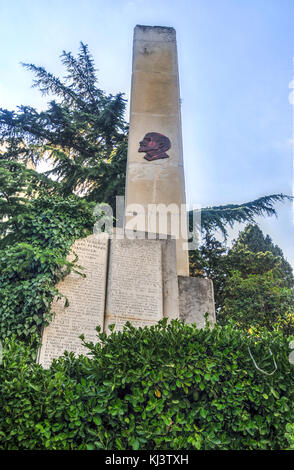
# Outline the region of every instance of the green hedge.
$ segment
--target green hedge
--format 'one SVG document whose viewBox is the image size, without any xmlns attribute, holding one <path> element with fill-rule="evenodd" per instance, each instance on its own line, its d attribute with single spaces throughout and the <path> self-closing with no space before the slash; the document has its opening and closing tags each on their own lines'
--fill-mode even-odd
<svg viewBox="0 0 294 470">
<path fill-rule="evenodd" d="M 155 326 L 136 330 L 129 325 L 123 333 L 99 334 L 100 341 L 96 345 L 88 344 L 90 357 L 81 356 L 76 360 L 72 354 L 68 354 L 53 363 L 48 371 L 35 363 L 30 348 L 11 340 L 4 344 L 3 359 L 0 369 L 0 449 L 159 449 L 284 449 L 290 446 L 287 440 L 293 421 L 294 386 L 294 366 L 289 363 L 289 340 L 279 332 L 263 332 L 262 336 L 247 335 L 229 326 L 203 330 L 175 321 L 168 325 L 163 321 Z M 250 356 L 249 349 L 259 368 L 270 374 L 275 368 L 273 358 L 278 368 L 271 376 L 257 370 Z"/>
</svg>

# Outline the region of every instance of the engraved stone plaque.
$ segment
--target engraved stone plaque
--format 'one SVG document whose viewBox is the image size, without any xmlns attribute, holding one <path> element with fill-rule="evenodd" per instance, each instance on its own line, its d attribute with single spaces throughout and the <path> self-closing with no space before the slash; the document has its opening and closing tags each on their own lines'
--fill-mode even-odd
<svg viewBox="0 0 294 470">
<path fill-rule="evenodd" d="M 163 286 L 162 263 L 162 254 L 161 243 L 156 240 L 127 239 L 119 240 L 111 240 L 107 295 L 105 326 L 106 331 L 109 324 L 116 324 L 116 329 L 121 329 L 124 324 L 129 321 L 136 327 L 154 324 L 163 318 Z"/>
<path fill-rule="evenodd" d="M 102 234 L 98 236 L 92 235 L 86 238 L 77 240 L 72 247 L 72 253 L 77 254 L 78 258 L 77 264 L 85 269 L 81 271 L 87 276 L 85 277 L 73 272 L 57 285 L 58 290 L 68 298 L 69 306 L 65 308 L 64 303 L 64 299 L 54 300 L 51 309 L 55 313 L 53 318 L 49 325 L 44 329 L 42 337 L 42 344 L 39 353 L 38 361 L 47 369 L 50 365 L 53 358 L 57 358 L 63 354 L 65 350 L 73 352 L 77 355 L 86 353 L 88 351 L 82 345 L 79 336 L 84 333 L 86 340 L 96 342 L 97 338 L 96 326 L 100 325 L 103 330 L 104 317 L 108 251 L 108 238 L 106 234 Z"/>
</svg>

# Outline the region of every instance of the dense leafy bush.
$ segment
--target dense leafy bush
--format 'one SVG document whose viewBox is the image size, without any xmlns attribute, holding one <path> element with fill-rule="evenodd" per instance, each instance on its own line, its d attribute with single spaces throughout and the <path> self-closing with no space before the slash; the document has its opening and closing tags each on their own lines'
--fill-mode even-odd
<svg viewBox="0 0 294 470">
<path fill-rule="evenodd" d="M 285 333 L 294 334 L 294 323 L 291 314 L 294 310 L 294 301 L 293 290 L 283 286 L 282 282 L 278 279 L 275 279 L 273 273 L 270 271 L 264 274 L 250 274 L 244 279 L 239 271 L 233 271 L 223 290 L 224 302 L 222 310 L 219 316 L 219 320 L 223 322 L 229 319 L 234 320 L 235 324 L 241 328 L 247 329 L 256 326 L 271 329 L 278 325 L 282 328 Z M 285 326 L 288 325 L 288 330 Z"/>
<path fill-rule="evenodd" d="M 38 341 L 40 331 L 44 321 L 49 319 L 50 305 L 57 292 L 56 283 L 67 274 L 74 265 L 66 260 L 70 247 L 76 238 L 80 238 L 90 233 L 93 224 L 92 205 L 74 195 L 65 198 L 40 191 L 35 198 L 23 201 L 22 210 L 15 219 L 9 221 L 10 225 L 8 234 L 0 239 L 0 339 L 16 335 L 18 339 L 31 343 Z"/>
<path fill-rule="evenodd" d="M 251 328 L 261 328 L 274 329 L 278 327 L 285 335 L 294 334 L 294 276 L 291 266 L 284 257 L 281 249 L 273 243 L 268 235 L 264 236 L 258 226 L 250 224 L 241 232 L 230 249 L 208 233 L 204 239 L 204 243 L 199 249 L 190 253 L 190 268 L 192 276 L 208 277 L 213 280 L 217 318 L 220 323 L 224 324 L 231 320 L 235 321 L 236 325 L 246 331 Z"/>
<path fill-rule="evenodd" d="M 90 357 L 82 356 L 76 359 L 71 353 L 53 363 L 50 370 L 44 370 L 31 359 L 29 348 L 12 341 L 5 343 L 3 363 L 0 367 L 0 449 L 232 449 L 283 449 L 289 446 L 287 439 L 293 419 L 294 387 L 294 367 L 288 361 L 289 349 L 288 342 L 279 331 L 264 331 L 262 336 L 246 335 L 230 326 L 201 329 L 175 321 L 168 325 L 163 321 L 155 326 L 137 330 L 129 325 L 124 332 L 113 333 L 107 337 L 104 333 L 99 335 L 100 340 L 96 345 L 88 344 Z M 258 366 L 264 373 L 256 369 L 250 353 Z"/>
<path fill-rule="evenodd" d="M 289 443 L 289 447 L 288 450 L 294 450 L 294 424 L 292 423 L 288 423 L 286 426 L 286 432 L 285 436 L 287 439 Z"/>
</svg>

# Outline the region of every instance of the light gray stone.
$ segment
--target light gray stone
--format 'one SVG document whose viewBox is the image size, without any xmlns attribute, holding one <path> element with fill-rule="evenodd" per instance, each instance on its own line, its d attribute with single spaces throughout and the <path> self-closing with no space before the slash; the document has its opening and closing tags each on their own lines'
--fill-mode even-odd
<svg viewBox="0 0 294 470">
<path fill-rule="evenodd" d="M 179 299 L 180 319 L 184 320 L 187 323 L 196 323 L 198 328 L 203 328 L 205 325 L 205 314 L 208 313 L 208 321 L 213 324 L 216 322 L 214 298 L 213 285 L 212 281 L 210 279 L 202 278 L 197 278 L 182 276 L 178 276 L 179 290 Z"/>
<path fill-rule="evenodd" d="M 166 240 L 160 240 L 161 245 L 162 249 L 162 260 L 163 282 L 163 313 L 164 317 L 170 320 L 179 318 L 179 293 L 177 277 L 177 269 L 176 246 L 176 241 L 170 238 Z"/>
<path fill-rule="evenodd" d="M 163 311 L 161 258 L 161 245 L 155 242 L 147 240 L 130 240 L 126 239 L 120 240 L 112 239 L 110 246 L 110 252 L 106 307 L 105 328 L 110 324 L 121 325 L 128 321 L 135 322 L 142 324 L 146 321 L 150 324 L 155 323 L 163 317 Z"/>
<path fill-rule="evenodd" d="M 85 269 L 81 270 L 87 277 L 83 277 L 75 272 L 71 272 L 66 278 L 57 285 L 59 291 L 68 298 L 69 304 L 68 308 L 64 306 L 65 302 L 64 298 L 54 300 L 51 309 L 54 314 L 53 318 L 49 325 L 45 327 L 42 335 L 41 346 L 39 353 L 38 361 L 44 368 L 48 368 L 52 362 L 53 358 L 57 358 L 63 354 L 65 350 L 76 353 L 74 355 L 84 354 L 88 351 L 83 346 L 79 337 L 83 333 L 87 341 L 97 342 L 97 333 L 95 329 L 99 324 L 103 330 L 104 321 L 105 299 L 108 250 L 108 238 L 105 233 L 98 236 L 92 235 L 86 238 L 78 240 L 73 245 L 69 259 L 73 258 L 75 253 L 78 257 L 77 264 L 81 266 Z"/>
<path fill-rule="evenodd" d="M 156 323 L 164 317 L 171 319 L 179 317 L 176 253 L 176 247 L 175 240 L 168 239 L 164 240 L 155 239 L 155 240 L 142 239 L 142 233 L 138 232 L 133 239 L 111 240 L 107 292 L 105 327 L 107 331 L 109 324 L 115 324 L 117 329 L 121 329 L 128 320 L 135 326 L 148 326 Z"/>
</svg>

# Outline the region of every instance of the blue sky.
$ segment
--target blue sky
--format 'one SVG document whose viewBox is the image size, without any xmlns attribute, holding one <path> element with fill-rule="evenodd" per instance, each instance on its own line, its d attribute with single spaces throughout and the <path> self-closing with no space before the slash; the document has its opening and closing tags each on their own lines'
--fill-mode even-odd
<svg viewBox="0 0 294 470">
<path fill-rule="evenodd" d="M 107 92 L 114 93 L 121 91 L 129 98 L 131 71 L 133 27 L 137 24 L 173 26 L 177 32 L 179 60 L 187 201 L 191 204 L 196 203 L 206 206 L 249 201 L 264 195 L 276 193 L 292 194 L 293 176 L 293 121 L 294 107 L 289 104 L 289 84 L 294 76 L 294 0 L 89 0 L 0 0 L 1 40 L 0 106 L 11 110 L 20 104 L 27 104 L 42 108 L 48 99 L 41 99 L 37 90 L 31 88 L 31 75 L 18 64 L 22 61 L 42 65 L 55 74 L 63 74 L 63 69 L 58 59 L 63 49 L 77 53 L 80 40 L 89 45 L 99 71 L 99 86 Z M 261 220 L 261 226 L 283 250 L 285 255 L 294 267 L 293 210 L 291 203 L 278 206 L 280 217 Z"/>
</svg>

